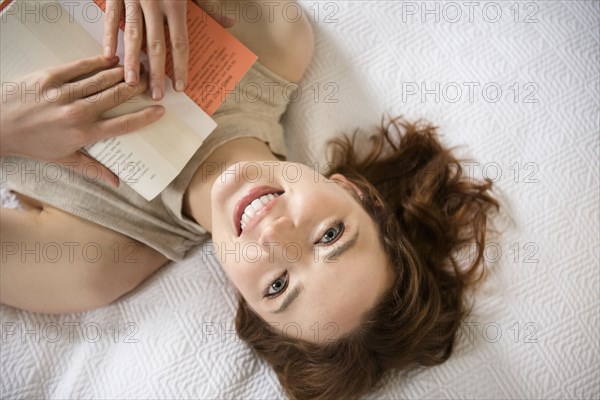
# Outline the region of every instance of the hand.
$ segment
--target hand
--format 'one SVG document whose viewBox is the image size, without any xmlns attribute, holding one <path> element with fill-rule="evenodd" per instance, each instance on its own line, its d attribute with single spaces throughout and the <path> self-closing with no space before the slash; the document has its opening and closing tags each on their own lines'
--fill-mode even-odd
<svg viewBox="0 0 600 400">
<path fill-rule="evenodd" d="M 124 63 L 125 69 L 124 76 L 127 83 L 132 84 L 137 83 L 139 78 L 140 53 L 145 30 L 148 56 L 149 60 L 150 90 L 151 96 L 155 101 L 163 98 L 165 91 L 166 41 L 165 37 L 164 24 L 165 19 L 168 26 L 172 53 L 174 73 L 173 88 L 180 92 L 184 90 L 187 83 L 188 73 L 189 46 L 187 24 L 187 6 L 188 0 L 106 0 L 106 4 L 104 20 L 104 48 L 106 57 L 113 57 L 116 53 L 118 38 L 118 31 L 123 10 L 125 11 L 125 29 L 124 36 L 125 58 Z M 233 26 L 234 21 L 226 17 L 220 17 L 217 21 L 225 27 Z M 216 12 L 214 8 L 203 7 L 207 13 L 215 18 Z M 208 5 L 208 0 L 197 1 L 201 5 L 205 1 Z"/>
<path fill-rule="evenodd" d="M 3 82 L 1 95 L 0 132 L 1 137 L 0 156 L 15 155 L 60 163 L 68 166 L 81 173 L 92 163 L 102 172 L 101 179 L 114 186 L 118 186 L 119 180 L 111 171 L 80 151 L 82 147 L 100 140 L 124 134 L 141 128 L 159 119 L 165 113 L 162 106 L 153 106 L 134 113 L 107 119 L 101 117 L 102 113 L 124 102 L 147 88 L 147 79 L 142 79 L 139 85 L 131 86 L 123 82 L 123 68 L 118 66 L 118 57 L 108 59 L 102 56 L 96 56 L 36 72 L 25 77 L 15 83 Z"/>
</svg>

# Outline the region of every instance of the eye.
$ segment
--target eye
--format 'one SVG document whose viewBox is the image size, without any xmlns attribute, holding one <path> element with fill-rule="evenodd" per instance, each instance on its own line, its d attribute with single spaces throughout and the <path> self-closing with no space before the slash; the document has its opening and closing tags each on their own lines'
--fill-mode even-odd
<svg viewBox="0 0 600 400">
<path fill-rule="evenodd" d="M 324 231 L 319 242 L 320 243 L 329 244 L 334 242 L 340 238 L 344 231 L 345 227 L 344 222 L 336 222 L 335 225 L 331 227 Z"/>
<path fill-rule="evenodd" d="M 284 292 L 287 287 L 288 281 L 288 277 L 286 272 L 285 274 L 281 276 L 272 282 L 264 292 L 264 297 L 274 298 Z"/>
</svg>

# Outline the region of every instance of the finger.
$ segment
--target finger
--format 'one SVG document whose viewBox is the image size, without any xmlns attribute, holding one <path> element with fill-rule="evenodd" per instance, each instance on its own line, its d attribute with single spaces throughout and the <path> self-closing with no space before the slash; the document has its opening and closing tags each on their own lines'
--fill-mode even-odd
<svg viewBox="0 0 600 400">
<path fill-rule="evenodd" d="M 84 154 L 80 151 L 79 151 L 70 156 L 57 161 L 64 165 L 91 180 L 100 180 L 114 187 L 119 187 L 119 178 L 107 168 L 92 158 Z"/>
<path fill-rule="evenodd" d="M 212 16 L 221 26 L 225 28 L 229 28 L 235 25 L 236 21 L 236 20 L 225 15 L 226 14 L 221 14 L 220 16 L 214 15 Z"/>
<path fill-rule="evenodd" d="M 103 38 L 104 52 L 105 57 L 113 57 L 116 53 L 118 38 L 118 32 L 120 25 L 120 20 L 122 5 L 122 0 L 106 0 L 104 20 L 104 34 Z"/>
<path fill-rule="evenodd" d="M 229 28 L 235 25 L 236 22 L 235 19 L 233 19 L 224 15 L 222 15 L 221 18 L 221 20 L 216 20 L 225 28 Z"/>
<path fill-rule="evenodd" d="M 124 68 L 120 66 L 99 72 L 83 80 L 69 85 L 73 87 L 68 91 L 73 94 L 74 98 L 78 99 L 95 95 L 123 81 Z"/>
<path fill-rule="evenodd" d="M 162 99 L 165 89 L 165 72 L 166 48 L 164 26 L 162 11 L 158 10 L 156 3 L 150 3 L 148 9 L 144 9 L 144 13 L 146 20 L 147 46 L 147 51 L 150 71 L 149 72 L 150 81 L 149 83 L 151 96 L 153 100 L 158 100 Z"/>
<path fill-rule="evenodd" d="M 139 80 L 139 73 L 140 55 L 143 36 L 143 29 L 142 10 L 137 0 L 125 0 L 125 9 L 126 19 L 124 39 L 125 51 L 125 79 L 128 84 L 136 84 Z"/>
<path fill-rule="evenodd" d="M 118 57 L 108 58 L 101 56 L 94 56 L 75 61 L 55 67 L 50 68 L 47 70 L 48 74 L 58 81 L 52 83 L 62 83 L 71 81 L 78 77 L 89 74 L 96 71 L 114 66 L 119 61 Z"/>
<path fill-rule="evenodd" d="M 84 100 L 89 103 L 89 107 L 93 109 L 97 116 L 121 104 L 135 96 L 144 92 L 148 86 L 148 81 L 145 77 L 136 84 L 130 86 L 128 83 L 124 82 L 98 93 L 95 97 L 91 97 Z"/>
<path fill-rule="evenodd" d="M 178 2 L 176 8 L 170 10 L 167 16 L 167 20 L 169 29 L 169 34 L 172 53 L 174 76 L 173 86 L 175 90 L 180 92 L 184 90 L 187 83 L 188 75 L 189 51 L 189 46 L 187 24 L 187 2 Z"/>
<path fill-rule="evenodd" d="M 142 128 L 158 120 L 164 115 L 165 111 L 164 107 L 156 105 L 144 109 L 134 113 L 102 120 L 95 123 L 93 128 L 94 140 L 99 140 L 127 134 Z"/>
</svg>

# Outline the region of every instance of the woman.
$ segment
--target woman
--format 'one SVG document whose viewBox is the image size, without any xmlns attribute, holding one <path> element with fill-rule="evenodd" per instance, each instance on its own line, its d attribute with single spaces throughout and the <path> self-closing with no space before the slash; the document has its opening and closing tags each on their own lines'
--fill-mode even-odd
<svg viewBox="0 0 600 400">
<path fill-rule="evenodd" d="M 46 243 L 95 243 L 103 257 L 93 259 L 78 250 L 58 262 L 32 262 L 8 255 L 2 266 L 1 301 L 14 306 L 41 312 L 71 312 L 102 306 L 127 293 L 168 261 L 184 258 L 186 251 L 211 235 L 215 254 L 241 295 L 236 324 L 240 336 L 271 364 L 291 398 L 353 398 L 372 390 L 386 370 L 415 364 L 434 365 L 449 358 L 459 324 L 466 312 L 462 294 L 480 278 L 487 217 L 497 203 L 489 194 L 490 182 L 473 182 L 461 176 L 459 162 L 438 141 L 434 128 L 425 124 L 412 125 L 396 118 L 381 126 L 366 154 L 357 154 L 351 139 L 341 139 L 333 146 L 333 168 L 324 176 L 301 164 L 281 161 L 286 154 L 279 120 L 291 96 L 286 92 L 262 90 L 254 103 L 232 93 L 214 116 L 219 125 L 179 176 L 158 198 L 148 203 L 125 185 L 116 188 L 65 172 L 57 183 L 35 178 L 35 174 L 10 174 L 8 184 L 26 205 L 26 211 L 3 210 L 2 223 L 3 239 L 30 247 Z M 241 81 L 240 88 L 284 86 L 299 81 L 312 55 L 312 33 L 307 22 L 291 23 L 275 13 L 275 21 L 238 22 L 230 31 L 258 55 L 260 60 Z M 23 171 L 35 171 L 35 161 L 11 157 L 5 161 Z M 461 250 L 476 243 L 474 259 L 460 258 Z"/>
</svg>

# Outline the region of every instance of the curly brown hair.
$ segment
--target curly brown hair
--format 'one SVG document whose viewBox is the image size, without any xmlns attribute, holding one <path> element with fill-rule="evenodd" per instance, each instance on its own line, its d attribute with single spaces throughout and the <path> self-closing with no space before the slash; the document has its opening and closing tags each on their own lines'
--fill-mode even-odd
<svg viewBox="0 0 600 400">
<path fill-rule="evenodd" d="M 474 180 L 463 175 L 460 161 L 440 143 L 435 127 L 425 122 L 409 123 L 400 117 L 383 121 L 377 133 L 371 137 L 371 147 L 365 156 L 359 156 L 356 145 L 357 131 L 351 138 L 344 136 L 331 142 L 333 168 L 327 175 L 341 173 L 359 188 L 363 195 L 357 199 L 377 224 L 381 243 L 386 253 L 393 278 L 392 286 L 362 318 L 358 327 L 332 342 L 316 343 L 291 338 L 276 332 L 240 298 L 236 326 L 239 336 L 273 367 L 283 387 L 292 399 L 342 399 L 359 397 L 374 389 L 386 371 L 418 365 L 431 366 L 444 362 L 451 354 L 461 322 L 470 310 L 464 297 L 465 291 L 475 287 L 484 277 L 484 249 L 489 213 L 500 206 L 491 194 L 491 182 Z M 470 258 L 465 257 L 465 249 L 471 249 Z"/>
</svg>

